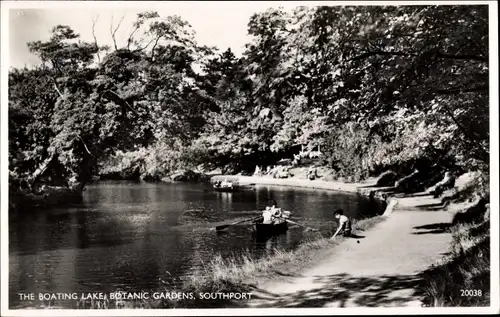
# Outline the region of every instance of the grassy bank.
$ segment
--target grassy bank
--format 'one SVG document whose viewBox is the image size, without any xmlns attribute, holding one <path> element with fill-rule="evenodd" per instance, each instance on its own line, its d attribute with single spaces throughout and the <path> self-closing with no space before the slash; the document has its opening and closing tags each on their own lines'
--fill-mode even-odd
<svg viewBox="0 0 500 317">
<path fill-rule="evenodd" d="M 491 265 L 490 258 L 490 225 L 489 220 L 483 222 L 471 224 L 459 224 L 452 227 L 453 241 L 451 254 L 445 258 L 441 264 L 433 267 L 423 273 L 424 287 L 426 296 L 424 304 L 428 306 L 441 307 L 474 306 L 490 306 L 490 269 Z"/>
<path fill-rule="evenodd" d="M 456 213 L 448 229 L 452 234 L 453 238 L 450 254 L 443 258 L 441 263 L 423 272 L 424 288 L 426 296 L 424 304 L 428 306 L 450 306 L 454 307 L 461 306 L 490 306 L 490 270 L 491 266 L 490 255 L 490 229 L 489 206 L 483 198 L 469 207 Z"/>
<path fill-rule="evenodd" d="M 344 238 L 340 237 L 330 241 L 331 232 L 311 232 L 309 238 L 296 249 L 287 251 L 279 250 L 274 250 L 264 257 L 256 259 L 248 253 L 238 257 L 224 258 L 219 255 L 214 258 L 211 262 L 206 264 L 201 274 L 188 277 L 183 284 L 183 290 L 197 293 L 202 292 L 250 292 L 259 281 L 263 281 L 283 278 L 283 276 L 291 276 L 302 270 L 311 266 L 322 260 L 335 251 L 334 246 L 340 244 Z M 219 301 L 195 300 L 190 302 L 178 303 L 187 307 L 197 307 L 216 306 L 221 307 L 238 305 L 237 301 Z M 384 220 L 385 216 L 377 216 L 353 222 L 354 233 L 367 230 Z"/>
</svg>

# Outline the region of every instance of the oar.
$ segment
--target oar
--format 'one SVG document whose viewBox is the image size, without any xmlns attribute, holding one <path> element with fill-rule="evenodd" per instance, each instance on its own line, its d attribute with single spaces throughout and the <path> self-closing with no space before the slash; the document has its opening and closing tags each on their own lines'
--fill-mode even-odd
<svg viewBox="0 0 500 317">
<path fill-rule="evenodd" d="M 247 210 L 245 211 L 231 211 L 227 212 L 230 214 L 241 215 L 247 215 L 256 214 L 254 215 L 260 214 L 258 215 L 262 214 L 262 211 L 256 210 Z"/>
<path fill-rule="evenodd" d="M 217 226 L 215 227 L 216 231 L 224 230 L 230 226 L 238 224 L 249 221 L 260 219 L 262 217 L 253 217 L 255 218 L 250 218 L 246 219 L 230 224 L 223 225 Z"/>
<path fill-rule="evenodd" d="M 303 227 L 309 229 L 313 231 L 318 231 L 318 229 L 313 228 L 306 226 L 303 225 L 290 220 L 286 219 L 287 222 Z"/>
</svg>

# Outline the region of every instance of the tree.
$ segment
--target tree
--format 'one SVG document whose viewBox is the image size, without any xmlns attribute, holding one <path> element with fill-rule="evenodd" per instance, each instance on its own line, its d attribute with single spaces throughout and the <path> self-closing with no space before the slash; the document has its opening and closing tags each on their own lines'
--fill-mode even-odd
<svg viewBox="0 0 500 317">
<path fill-rule="evenodd" d="M 66 26 L 56 26 L 49 41 L 29 43 L 30 49 L 42 59 L 43 67 L 10 71 L 10 156 L 12 172 L 31 186 L 43 176 L 52 175 L 82 185 L 92 176 L 97 165 L 115 164 L 114 153 L 136 160 L 131 165 L 149 171 L 150 179 L 157 179 L 182 166 L 204 162 L 216 167 L 231 167 L 231 171 L 252 170 L 256 164 L 270 164 L 285 156 L 290 158 L 300 146 L 314 147 L 321 144 L 327 163 L 339 170 L 339 174 L 364 176 L 391 167 L 406 172 L 417 162 L 436 162 L 449 168 L 487 170 L 489 161 L 488 11 L 486 6 L 334 6 L 300 7 L 288 12 L 280 8 L 254 14 L 248 22 L 248 32 L 252 37 L 242 57 L 236 57 L 230 49 L 220 52 L 215 48 L 197 45 L 190 25 L 179 16 L 161 17 L 155 12 L 140 13 L 125 44 L 120 48 L 114 38 L 122 22 L 110 27 L 114 50 L 78 40 L 78 34 Z M 199 74 L 192 70 L 197 63 L 204 71 Z"/>
</svg>

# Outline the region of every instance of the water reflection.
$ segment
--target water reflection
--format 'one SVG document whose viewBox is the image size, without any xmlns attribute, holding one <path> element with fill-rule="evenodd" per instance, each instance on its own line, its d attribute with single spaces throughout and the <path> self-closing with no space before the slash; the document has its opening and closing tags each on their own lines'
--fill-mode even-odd
<svg viewBox="0 0 500 317">
<path fill-rule="evenodd" d="M 83 203 L 71 207 L 37 211 L 10 218 L 9 269 L 10 305 L 20 304 L 16 292 L 110 292 L 118 289 L 135 290 L 155 289 L 159 286 L 159 278 L 180 277 L 199 271 L 218 254 L 226 257 L 245 252 L 260 256 L 274 249 L 293 248 L 306 237 L 302 228 L 292 227 L 285 234 L 258 242 L 252 235 L 252 227 L 244 224 L 231 227 L 223 234 L 217 234 L 211 229 L 215 223 L 226 221 L 231 218 L 244 217 L 263 208 L 270 199 L 275 199 L 282 208 L 289 210 L 309 225 L 324 228 L 332 226 L 334 221 L 332 213 L 335 208 L 343 208 L 350 217 L 359 218 L 372 214 L 378 209 L 367 200 L 356 195 L 347 195 L 326 191 L 300 190 L 278 187 L 260 186 L 253 190 L 231 193 L 214 192 L 208 185 L 188 184 L 153 184 L 118 182 L 108 182 L 91 186 L 86 190 Z"/>
</svg>

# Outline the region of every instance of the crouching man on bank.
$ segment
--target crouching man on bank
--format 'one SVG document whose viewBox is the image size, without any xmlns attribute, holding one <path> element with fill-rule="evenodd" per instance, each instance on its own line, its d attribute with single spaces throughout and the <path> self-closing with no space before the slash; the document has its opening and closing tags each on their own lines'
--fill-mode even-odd
<svg viewBox="0 0 500 317">
<path fill-rule="evenodd" d="M 342 234 L 345 238 L 351 236 L 351 232 L 352 230 L 351 226 L 351 222 L 349 218 L 347 216 L 343 215 L 343 210 L 341 209 L 337 209 L 334 213 L 335 218 L 339 220 L 339 224 L 338 228 L 335 233 L 330 239 L 334 239 L 338 234 Z"/>
</svg>

